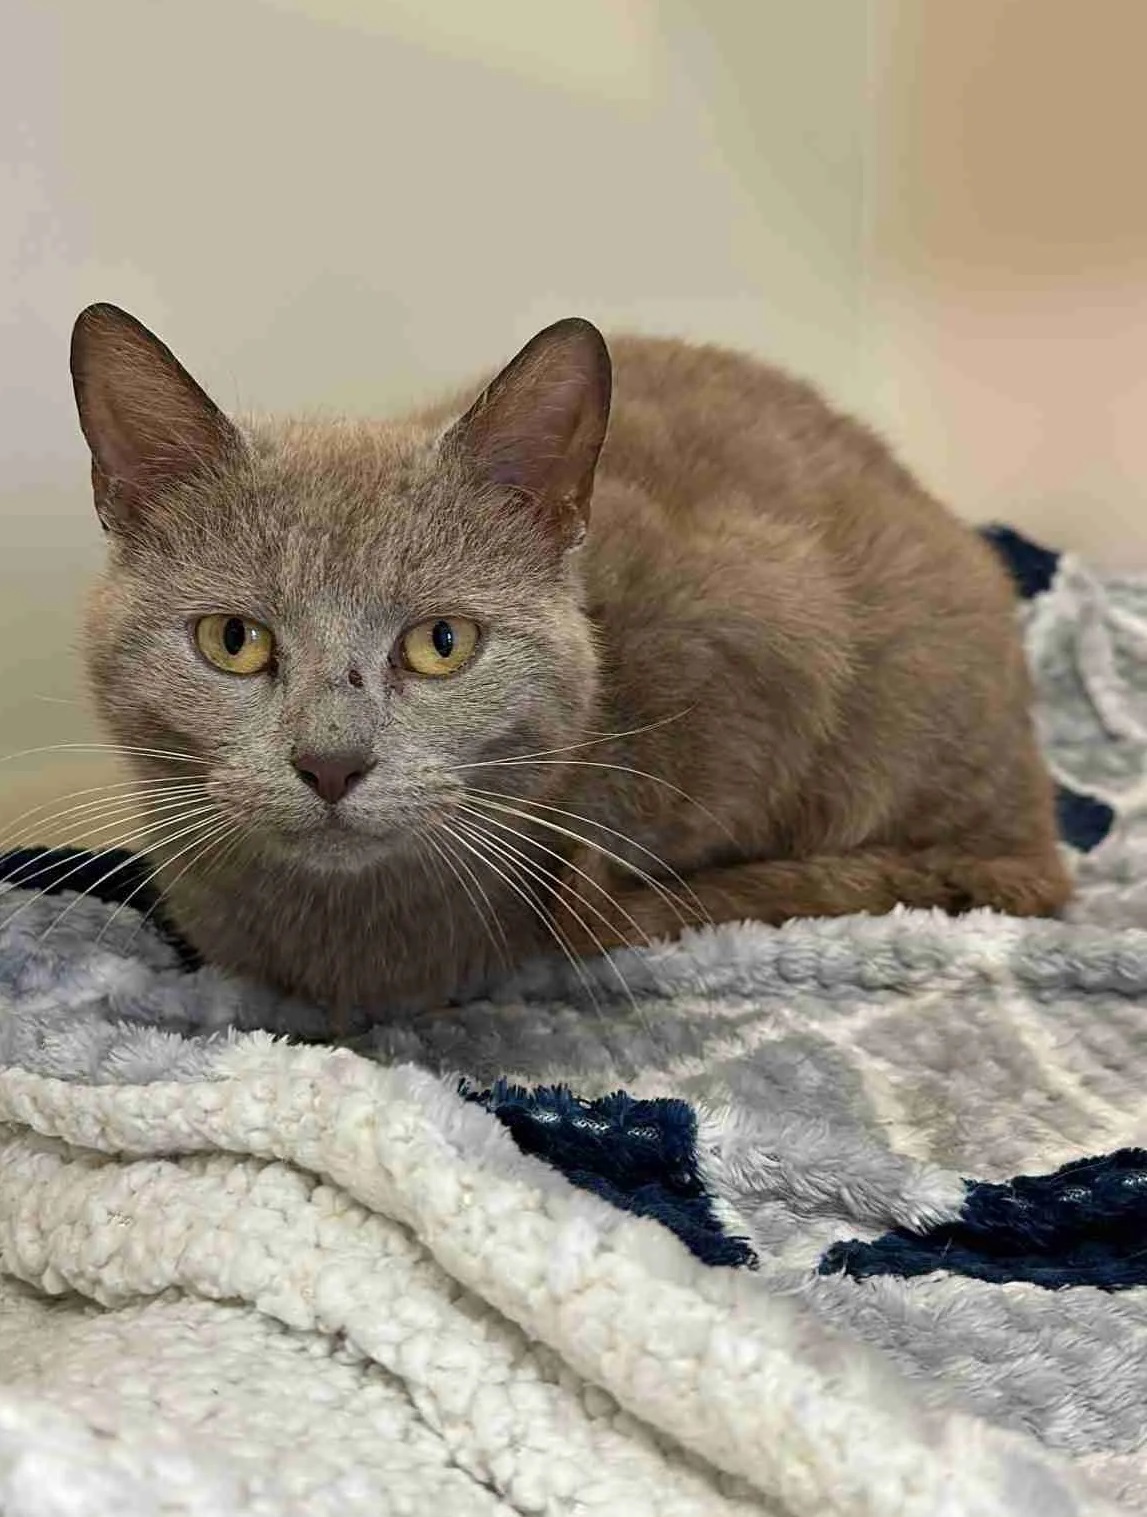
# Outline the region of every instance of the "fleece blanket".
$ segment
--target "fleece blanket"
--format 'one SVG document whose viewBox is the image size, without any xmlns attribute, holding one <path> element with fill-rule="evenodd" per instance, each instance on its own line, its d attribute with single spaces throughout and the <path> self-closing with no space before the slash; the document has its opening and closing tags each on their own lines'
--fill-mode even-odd
<svg viewBox="0 0 1147 1517">
<path fill-rule="evenodd" d="M 134 860 L 26 852 L 6 856 L 0 893 L 0 1511 L 6 1517 L 404 1513 L 822 1517 L 974 1517 L 1147 1511 L 1147 659 L 1147 578 L 1111 577 L 997 532 L 1020 589 L 1042 739 L 1060 787 L 1060 822 L 1079 890 L 1063 922 L 917 913 L 810 923 L 726 926 L 587 966 L 588 987 L 559 963 L 531 964 L 481 1004 L 359 1031 L 344 1047 L 321 1046 L 315 1013 L 196 963 L 133 877 Z"/>
</svg>

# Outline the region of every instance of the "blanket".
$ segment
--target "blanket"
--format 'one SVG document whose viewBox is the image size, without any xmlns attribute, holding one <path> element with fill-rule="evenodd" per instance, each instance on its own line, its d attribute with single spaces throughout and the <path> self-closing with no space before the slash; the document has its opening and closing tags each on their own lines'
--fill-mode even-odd
<svg viewBox="0 0 1147 1517">
<path fill-rule="evenodd" d="M 7 1517 L 402 1513 L 823 1517 L 987 1517 L 1147 1510 L 1147 827 L 1147 578 L 1104 575 L 1001 530 L 993 536 L 1014 573 L 1076 899 L 1061 922 L 900 911 L 882 918 L 718 927 L 573 971 L 549 960 L 524 967 L 486 1000 L 441 1016 L 392 1019 L 328 1047 L 315 1011 L 197 963 L 123 857 L 15 852 L 3 859 L 0 914 L 0 1512 Z"/>
</svg>

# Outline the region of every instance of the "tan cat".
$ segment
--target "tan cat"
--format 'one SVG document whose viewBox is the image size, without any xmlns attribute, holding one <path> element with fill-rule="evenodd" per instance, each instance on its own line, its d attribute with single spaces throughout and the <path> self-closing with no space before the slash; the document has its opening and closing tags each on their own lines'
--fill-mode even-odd
<svg viewBox="0 0 1147 1517">
<path fill-rule="evenodd" d="M 477 989 L 502 967 L 555 947 L 575 953 L 676 933 L 683 922 L 888 911 L 897 902 L 954 911 L 983 905 L 1018 914 L 1054 913 L 1070 892 L 1056 846 L 1050 783 L 1036 752 L 1012 592 L 990 549 L 932 500 L 865 429 L 830 410 L 812 389 L 745 356 L 671 341 L 621 337 L 610 354 L 594 326 L 568 319 L 539 334 L 460 417 L 466 399 L 396 422 L 227 420 L 154 335 L 122 311 L 103 304 L 84 311 L 74 330 L 71 367 L 110 559 L 87 618 L 87 665 L 100 712 L 155 801 L 150 846 L 177 925 L 209 960 L 337 1009 L 437 1005 Z"/>
</svg>

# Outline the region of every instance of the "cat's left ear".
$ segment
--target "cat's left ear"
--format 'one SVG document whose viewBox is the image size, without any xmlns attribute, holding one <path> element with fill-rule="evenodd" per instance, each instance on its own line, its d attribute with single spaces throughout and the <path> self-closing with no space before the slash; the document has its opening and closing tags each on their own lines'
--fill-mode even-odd
<svg viewBox="0 0 1147 1517">
<path fill-rule="evenodd" d="M 572 318 L 557 322 L 534 337 L 486 389 L 478 400 L 443 438 L 443 449 L 459 457 L 478 482 L 504 489 L 566 547 L 575 545 L 583 536 L 588 519 L 595 469 L 608 425 L 611 394 L 611 363 L 605 341 L 595 326 L 582 319 Z"/>
</svg>

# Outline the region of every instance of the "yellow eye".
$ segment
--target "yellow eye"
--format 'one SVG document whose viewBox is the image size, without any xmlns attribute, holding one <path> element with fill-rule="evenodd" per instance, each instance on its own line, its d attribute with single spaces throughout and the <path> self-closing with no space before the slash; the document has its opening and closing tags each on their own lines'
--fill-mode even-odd
<svg viewBox="0 0 1147 1517">
<path fill-rule="evenodd" d="M 400 645 L 402 660 L 407 668 L 420 675 L 430 677 L 448 676 L 460 670 L 472 657 L 479 639 L 479 626 L 472 621 L 464 618 L 439 618 L 421 623 L 405 633 Z"/>
<path fill-rule="evenodd" d="M 200 652 L 216 668 L 232 674 L 247 676 L 263 672 L 270 663 L 274 646 L 271 632 L 262 624 L 238 615 L 212 614 L 199 619 L 195 626 L 195 639 Z"/>
</svg>

